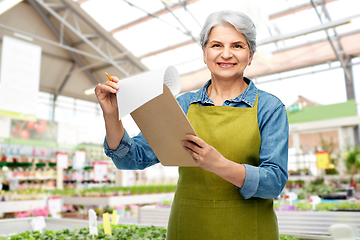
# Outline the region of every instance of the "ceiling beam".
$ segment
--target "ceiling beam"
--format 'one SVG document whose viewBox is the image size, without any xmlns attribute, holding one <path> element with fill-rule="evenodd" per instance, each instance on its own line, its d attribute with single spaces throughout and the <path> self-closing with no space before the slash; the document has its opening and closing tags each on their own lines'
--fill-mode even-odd
<svg viewBox="0 0 360 240">
<path fill-rule="evenodd" d="M 197 43 L 193 40 L 188 40 L 190 41 L 183 42 L 176 45 L 171 46 L 166 48 L 160 49 L 160 50 L 148 53 L 139 57 L 139 59 L 141 59 L 149 57 L 155 55 L 172 50 L 178 48 L 189 45 L 195 43 Z"/>
<path fill-rule="evenodd" d="M 324 30 L 346 24 L 350 22 L 355 18 L 360 17 L 360 14 L 352 16 L 346 18 L 334 21 L 321 24 L 317 26 L 302 30 L 287 34 L 284 34 L 276 35 L 266 39 L 260 40 L 257 42 L 257 46 L 266 45 L 264 44 L 274 43 L 278 41 L 296 37 L 306 34 Z M 171 50 L 191 44 L 196 43 L 192 40 L 191 40 L 184 42 L 161 49 L 157 51 L 151 52 L 147 54 L 143 55 L 139 57 L 141 59 L 162 53 Z"/>
<path fill-rule="evenodd" d="M 312 57 L 311 56 L 299 61 L 296 56 L 291 59 L 279 63 L 279 65 L 275 64 L 271 70 L 267 71 L 262 66 L 257 67 L 259 62 L 256 58 L 256 54 L 251 68 L 246 72 L 246 76 L 255 79 L 259 77 L 295 70 L 322 64 L 328 64 L 337 60 L 328 43 L 327 37 L 322 39 L 310 42 L 296 46 L 293 46 L 288 48 L 273 52 L 273 55 L 278 58 L 276 55 L 281 55 L 286 56 L 295 52 L 302 54 L 306 54 L 308 49 L 311 53 L 312 49 L 316 49 L 320 46 L 328 45 L 329 52 L 323 52 Z M 206 80 L 210 77 L 210 73 L 204 64 L 204 67 L 195 71 L 180 75 L 182 82 L 181 93 L 199 89 L 205 82 L 201 80 Z M 359 38 L 360 29 L 358 30 L 340 34 L 339 35 L 341 41 L 347 41 L 351 46 L 338 53 L 345 55 L 351 59 L 357 56 L 360 57 L 360 47 L 356 43 Z M 351 39 L 353 38 L 357 39 L 352 42 L 354 43 L 349 43 L 347 39 Z M 354 65 L 349 63 L 348 61 L 347 66 Z M 303 50 L 305 46 L 307 50 Z"/>
<path fill-rule="evenodd" d="M 164 5 L 169 12 L 170 13 L 171 13 L 173 17 L 177 20 L 186 31 L 186 34 L 191 37 L 194 42 L 197 42 L 197 39 L 192 35 L 191 31 L 189 31 L 182 21 L 177 17 L 172 9 L 173 8 L 170 8 L 167 4 L 163 2 Z M 182 3 L 185 5 L 185 2 Z"/>
<path fill-rule="evenodd" d="M 122 47 L 116 39 L 114 39 L 112 35 L 101 27 L 100 26 L 97 22 L 93 21 L 93 19 L 89 16 L 85 14 L 83 14 L 84 11 L 74 3 L 70 0 L 61 0 L 67 7 L 67 8 L 72 10 L 73 13 L 76 13 L 77 16 L 85 22 L 88 26 L 92 28 L 101 39 L 105 42 L 112 46 L 117 51 L 121 54 L 123 52 L 128 50 Z M 129 61 L 141 71 L 146 71 L 148 70 L 146 66 L 140 63 L 135 57 L 130 54 L 125 56 L 125 58 Z M 117 68 L 115 65 L 113 67 Z M 116 62 L 112 62 L 112 64 L 114 63 Z"/>
<path fill-rule="evenodd" d="M 167 13 L 169 13 L 169 10 L 166 8 L 152 14 L 150 14 L 147 16 L 134 21 L 119 27 L 111 31 L 110 30 L 111 34 L 114 34 L 118 32 L 134 26 L 152 19 L 156 17 L 158 17 Z M 189 0 L 185 2 L 180 4 L 175 4 L 169 8 L 173 11 L 182 7 L 184 6 L 182 4 L 186 5 L 185 6 L 193 3 L 199 1 L 197 0 Z"/>
<path fill-rule="evenodd" d="M 273 51 L 273 53 L 278 53 L 293 49 L 300 47 L 301 47 L 309 45 L 320 42 L 323 42 L 327 40 L 327 38 L 320 38 L 322 39 L 315 40 L 293 46 Z M 343 37 L 345 37 L 349 35 L 360 33 L 360 29 L 356 30 L 355 30 L 344 33 L 338 34 L 336 39 L 334 40 L 339 41 Z"/>
<path fill-rule="evenodd" d="M 334 45 L 333 41 L 332 41 L 328 32 L 326 28 L 325 32 L 328 40 L 335 54 L 338 61 L 340 62 L 344 72 L 346 80 L 352 82 L 352 77 L 348 69 L 344 60 L 343 55 L 341 55 Z M 323 23 L 320 14 L 317 9 L 317 6 L 315 5 L 314 0 L 311 0 L 311 3 L 322 25 Z M 325 8 L 324 6 L 326 5 L 323 5 L 324 9 Z M 341 46 L 340 43 L 339 46 Z M 342 50 L 341 48 L 340 50 Z"/>
<path fill-rule="evenodd" d="M 309 28 L 290 33 L 277 35 L 266 39 L 260 40 L 257 43 L 258 46 L 283 40 L 296 37 L 307 34 L 332 28 L 342 25 L 350 23 L 353 19 L 360 17 L 360 13 L 356 15 L 350 16 L 345 18 L 329 22 L 323 23 L 319 25 Z"/>
<path fill-rule="evenodd" d="M 322 69 L 315 69 L 317 70 L 312 69 L 307 72 L 301 73 L 296 73 L 292 75 L 290 75 L 275 77 L 273 79 L 269 79 L 261 81 L 258 81 L 256 77 L 254 80 L 256 84 L 260 84 L 272 82 L 289 79 L 303 76 L 311 74 L 325 72 L 331 70 L 343 68 L 340 66 L 332 66 L 329 64 L 328 68 Z M 359 65 L 360 63 L 354 63 L 348 62 L 347 65 L 349 67 L 357 65 Z M 310 65 L 300 68 L 302 69 L 307 68 L 305 67 L 310 68 L 314 66 L 315 65 L 310 64 Z M 325 64 L 327 63 L 322 63 Z M 294 70 L 296 70 L 295 68 Z"/>
<path fill-rule="evenodd" d="M 45 23 L 57 38 L 59 38 L 60 34 L 60 33 L 53 23 L 50 21 L 46 14 L 39 6 L 36 2 L 35 0 L 28 0 L 30 4 L 39 15 Z M 71 51 L 69 51 L 69 53 L 76 63 L 77 64 L 81 67 L 85 66 L 86 65 L 79 56 L 75 53 Z M 86 70 L 84 70 L 85 75 L 86 75 L 91 82 L 96 85 L 99 82 L 90 71 Z M 63 39 L 63 43 L 66 45 L 69 45 L 66 39 Z M 61 93 L 60 91 L 59 95 Z"/>
<path fill-rule="evenodd" d="M 75 54 L 86 56 L 100 61 L 107 62 L 106 59 L 100 57 L 78 49 L 71 47 L 67 45 L 61 44 L 42 37 L 40 37 L 37 35 L 26 32 L 23 31 L 15 28 L 10 27 L 6 25 L 0 24 L 0 28 L 5 29 L 12 32 L 21 34 L 32 38 L 38 41 L 54 46 L 64 49 L 70 52 L 77 53 Z"/>
<path fill-rule="evenodd" d="M 54 95 L 54 102 L 56 101 L 58 97 L 62 92 L 62 91 L 64 88 L 69 79 L 72 72 L 75 68 L 76 67 L 76 63 L 74 62 L 71 67 L 67 75 L 66 75 L 59 88 Z"/>
<path fill-rule="evenodd" d="M 56 12 L 52 9 L 44 2 L 40 0 L 29 0 L 32 1 L 30 2 L 35 1 L 60 22 L 61 24 L 65 26 L 74 33 L 81 39 L 90 47 L 109 62 L 110 63 L 118 70 L 124 74 L 125 76 L 129 76 L 129 75 L 126 71 L 116 64 L 115 64 L 113 60 L 98 48 L 88 39 L 80 32 L 70 24 L 62 17 Z M 69 8 L 71 8 L 68 3 L 67 1 L 62 0 L 60 1 Z M 51 23 L 49 20 L 48 21 Z"/>
<path fill-rule="evenodd" d="M 284 11 L 280 11 L 276 13 L 274 13 L 269 15 L 269 20 L 274 20 L 274 19 L 286 16 L 292 14 L 302 11 L 307 10 L 313 8 L 313 7 L 310 1 L 309 3 L 302 4 L 288 9 L 282 10 Z M 338 0 L 324 0 L 323 3 L 325 4 L 333 2 Z"/>
<path fill-rule="evenodd" d="M 312 4 L 310 3 L 306 3 L 286 10 L 275 13 L 270 15 L 269 18 L 271 20 L 285 16 L 291 14 L 312 8 Z M 192 43 L 196 43 L 192 40 L 185 42 L 162 49 L 158 51 L 152 52 L 139 57 L 141 59 L 148 57 L 171 50 L 187 45 Z M 148 16 L 143 18 L 142 18 L 122 26 L 111 31 L 112 34 L 134 26 L 136 25 L 154 18 L 153 16 Z M 193 0 L 189 1 L 187 1 L 181 4 L 177 4 L 172 6 L 171 9 L 174 10 L 179 8 L 184 4 L 185 6 L 197 1 Z M 165 9 L 163 9 L 153 14 L 153 15 L 158 16 L 162 15 L 169 12 L 169 10 Z M 324 0 L 323 3 L 325 4 L 336 1 L 338 0 Z M 279 36 L 284 36 L 282 35 L 278 35 L 273 37 L 274 39 Z M 257 44 L 259 45 L 266 44 L 261 42 Z"/>
</svg>

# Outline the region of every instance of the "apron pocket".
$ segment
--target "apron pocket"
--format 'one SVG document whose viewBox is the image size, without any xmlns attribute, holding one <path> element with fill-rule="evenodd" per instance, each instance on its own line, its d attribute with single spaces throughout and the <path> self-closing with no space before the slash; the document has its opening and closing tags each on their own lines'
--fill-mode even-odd
<svg viewBox="0 0 360 240">
<path fill-rule="evenodd" d="M 250 240 L 257 239 L 257 230 L 256 201 L 248 200 L 231 200 L 223 201 L 186 199 L 182 198 L 180 200 L 178 216 L 178 240 L 204 239 L 208 240 L 215 239 L 220 239 L 225 240 L 229 239 L 233 240 L 238 239 L 244 240 L 248 239 Z"/>
</svg>

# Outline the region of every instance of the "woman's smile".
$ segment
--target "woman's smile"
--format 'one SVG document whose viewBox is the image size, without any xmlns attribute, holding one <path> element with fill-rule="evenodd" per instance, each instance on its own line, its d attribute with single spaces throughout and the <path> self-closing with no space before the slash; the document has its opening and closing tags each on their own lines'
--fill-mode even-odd
<svg viewBox="0 0 360 240">
<path fill-rule="evenodd" d="M 219 66 L 219 67 L 227 69 L 225 68 L 231 68 L 235 66 L 237 64 L 235 63 L 228 63 L 224 62 L 220 62 L 216 64 L 220 65 Z"/>
</svg>

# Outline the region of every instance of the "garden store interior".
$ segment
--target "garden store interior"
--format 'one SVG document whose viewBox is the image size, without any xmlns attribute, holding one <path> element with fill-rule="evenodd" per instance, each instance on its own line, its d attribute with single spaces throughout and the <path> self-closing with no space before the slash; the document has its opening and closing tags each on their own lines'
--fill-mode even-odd
<svg viewBox="0 0 360 240">
<path fill-rule="evenodd" d="M 257 28 L 257 49 L 251 66 L 246 69 L 245 76 L 251 79 L 257 87 L 278 97 L 286 106 L 290 132 L 289 138 L 288 181 L 283 191 L 273 202 L 282 239 L 354 239 L 360 239 L 360 55 L 360 0 L 222 0 L 76 0 L 0 0 L 0 239 L 9 239 L 9 236 L 44 228 L 54 232 L 65 229 L 89 228 L 89 221 L 101 229 L 110 218 L 113 235 L 118 234 L 125 228 L 134 232 L 142 231 L 164 240 L 169 214 L 178 178 L 178 167 L 157 164 L 144 170 L 118 170 L 110 158 L 105 155 L 103 147 L 105 129 L 102 111 L 94 93 L 95 86 L 108 80 L 105 72 L 123 79 L 169 66 L 175 66 L 181 80 L 180 95 L 201 88 L 210 77 L 210 73 L 203 60 L 203 54 L 199 41 L 199 33 L 206 18 L 211 12 L 230 9 L 244 12 L 252 18 Z M 122 121 L 130 136 L 136 136 L 141 130 L 128 113 Z M 23 239 L 37 236 L 26 235 Z"/>
</svg>

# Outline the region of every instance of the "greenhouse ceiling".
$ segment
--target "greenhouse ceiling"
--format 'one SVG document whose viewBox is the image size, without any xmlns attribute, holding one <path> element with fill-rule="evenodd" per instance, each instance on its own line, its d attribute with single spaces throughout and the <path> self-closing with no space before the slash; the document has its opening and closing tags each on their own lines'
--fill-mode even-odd
<svg viewBox="0 0 360 240">
<path fill-rule="evenodd" d="M 246 76 L 256 79 L 274 74 L 316 65 L 339 62 L 344 71 L 345 76 L 351 77 L 348 69 L 352 58 L 360 56 L 360 1 L 356 0 L 256 0 L 252 1 L 240 0 L 145 0 L 24 0 L 0 15 L 0 37 L 11 35 L 42 46 L 42 59 L 40 87 L 41 91 L 92 101 L 96 101 L 94 95 L 85 95 L 84 91 L 93 87 L 98 83 L 106 82 L 105 71 L 123 78 L 142 72 L 156 69 L 169 65 L 174 65 L 182 77 L 182 92 L 198 89 L 211 76 L 203 62 L 201 47 L 198 42 L 200 29 L 206 18 L 211 12 L 228 9 L 241 11 L 247 14 L 254 20 L 258 33 L 257 42 L 258 46 L 253 63 L 246 71 Z M 10 0 L 2 0 L 0 4 Z"/>
</svg>

